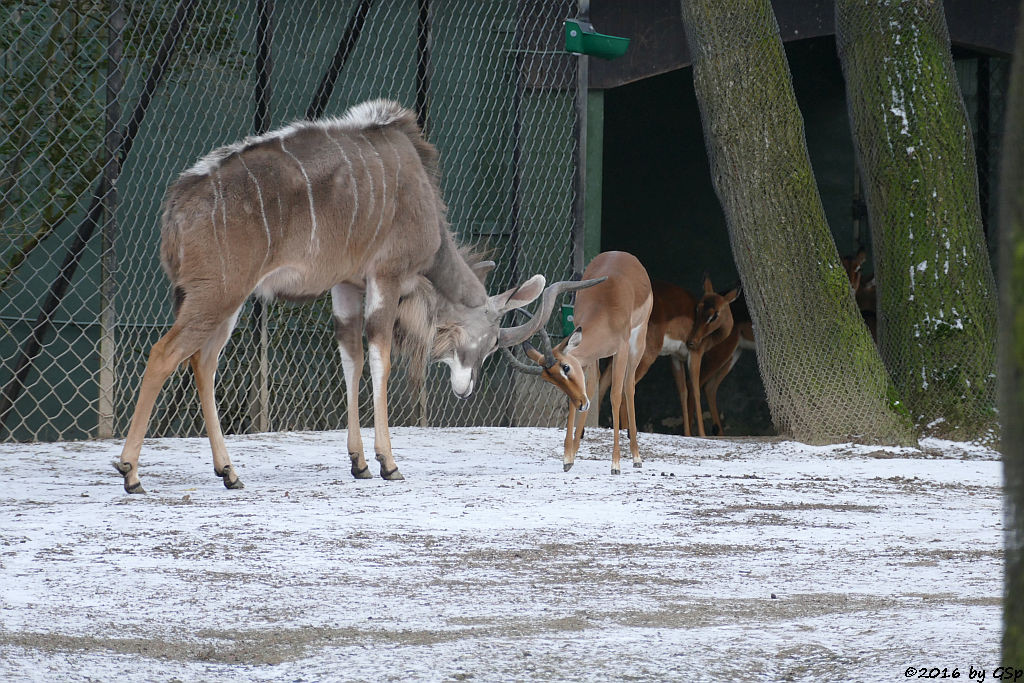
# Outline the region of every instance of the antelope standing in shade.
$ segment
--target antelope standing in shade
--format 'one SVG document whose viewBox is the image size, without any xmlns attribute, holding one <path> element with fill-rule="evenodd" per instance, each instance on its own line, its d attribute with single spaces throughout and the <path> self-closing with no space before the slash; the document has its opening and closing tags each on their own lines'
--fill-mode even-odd
<svg viewBox="0 0 1024 683">
<path fill-rule="evenodd" d="M 527 343 L 522 346 L 535 366 L 515 362 L 518 369 L 540 376 L 563 391 L 570 400 L 562 468 L 567 472 L 573 465 L 583 432 L 585 419 L 575 424 L 577 412 L 586 412 L 590 407 L 584 373 L 585 368 L 595 364 L 602 358 L 611 357 L 611 396 L 613 415 L 613 449 L 611 474 L 620 474 L 619 419 L 620 405 L 625 405 L 633 467 L 643 466 L 638 446 L 634 402 L 636 369 L 644 352 L 647 326 L 652 304 L 651 284 L 647 272 L 636 257 L 626 252 L 612 251 L 598 254 L 585 269 L 582 277 L 588 281 L 606 278 L 601 283 L 577 293 L 573 317 L 577 325 L 573 333 L 552 349 L 545 334 L 543 353 Z"/>
<path fill-rule="evenodd" d="M 636 371 L 636 382 L 639 383 L 659 356 L 669 356 L 679 399 L 685 436 L 691 436 L 691 424 L 699 410 L 690 395 L 687 368 L 690 353 L 686 343 L 693 329 L 697 306 L 697 301 L 690 292 L 674 284 L 656 280 L 652 282 L 653 303 L 647 329 L 645 349 Z M 746 329 L 737 323 L 728 336 L 706 349 L 700 367 L 700 386 L 704 389 L 716 432 L 721 434 L 723 429 L 717 405 L 717 391 L 722 381 L 735 365 L 743 348 L 752 348 L 752 331 L 748 322 Z M 599 399 L 603 399 L 611 384 L 611 369 L 609 364 L 600 377 Z M 620 409 L 620 425 L 626 420 Z"/>
<path fill-rule="evenodd" d="M 330 290 L 335 328 L 347 389 L 348 447 L 353 477 L 370 478 L 359 431 L 358 396 L 363 359 L 364 318 L 374 400 L 374 448 L 383 479 L 403 479 L 392 453 L 388 428 L 387 388 L 393 339 L 412 356 L 414 374 L 421 374 L 428 355 L 449 365 L 452 390 L 463 399 L 473 392 L 483 360 L 495 350 L 527 340 L 548 317 L 558 294 L 594 283 L 561 281 L 546 288 L 543 275 L 535 275 L 516 288 L 489 298 L 482 279 L 494 263 L 477 261 L 460 250 L 447 226 L 439 185 L 437 151 L 421 137 L 414 114 L 391 101 L 375 100 L 354 106 L 343 117 L 296 124 L 213 151 L 184 173 L 168 189 L 162 213 L 160 260 L 173 288 L 175 323 L 151 350 L 121 458 L 114 463 L 128 493 L 144 493 L 137 474 L 141 445 L 156 398 L 167 377 L 187 358 L 192 366 L 213 455 L 214 471 L 228 489 L 243 488 L 225 449 L 214 397 L 214 375 L 218 359 L 247 297 L 253 293 L 266 299 L 310 300 Z M 503 312 L 529 303 L 543 294 L 541 305 L 532 321 L 514 328 L 498 327 Z"/>
<path fill-rule="evenodd" d="M 723 294 L 716 293 L 709 276 L 705 274 L 703 284 L 703 294 L 696 307 L 694 317 L 694 325 L 686 341 L 686 346 L 689 354 L 687 367 L 689 376 L 689 385 L 696 408 L 697 429 L 699 437 L 705 437 L 703 414 L 700 408 L 701 367 L 705 354 L 721 344 L 728 342 L 732 347 L 725 360 L 731 359 L 729 370 L 735 362 L 734 352 L 739 342 L 739 333 L 733 334 L 734 323 L 730 304 L 738 298 L 741 290 L 737 287 Z M 719 424 L 716 405 L 714 409 L 714 420 Z M 717 380 L 719 384 L 724 374 Z M 714 384 L 716 392 L 718 384 Z"/>
</svg>

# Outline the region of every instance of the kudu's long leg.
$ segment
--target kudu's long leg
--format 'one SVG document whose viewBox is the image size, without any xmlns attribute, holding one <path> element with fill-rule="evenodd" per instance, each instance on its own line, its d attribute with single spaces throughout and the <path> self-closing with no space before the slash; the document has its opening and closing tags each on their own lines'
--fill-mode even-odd
<svg viewBox="0 0 1024 683">
<path fill-rule="evenodd" d="M 222 479 L 226 489 L 240 489 L 244 487 L 234 470 L 227 452 L 216 404 L 215 391 L 215 375 L 219 357 L 237 321 L 240 308 L 228 319 L 215 328 L 212 335 L 190 358 L 208 436 L 211 446 L 215 474 Z"/>
<path fill-rule="evenodd" d="M 391 481 L 404 479 L 393 458 L 388 425 L 387 385 L 391 367 L 390 354 L 399 293 L 397 283 L 381 278 L 368 280 L 366 303 L 366 333 L 369 349 L 369 359 L 374 398 L 375 455 L 380 464 L 381 477 Z"/>
<path fill-rule="evenodd" d="M 340 284 L 331 289 L 335 334 L 341 359 L 346 388 L 347 416 L 347 448 L 351 463 L 351 472 L 356 479 L 367 479 L 373 476 L 366 463 L 360 430 L 359 409 L 359 394 L 364 357 L 362 341 L 363 316 L 362 311 L 362 292 L 354 286 L 346 284 Z"/>
<path fill-rule="evenodd" d="M 686 368 L 682 359 L 675 355 L 671 355 L 671 362 L 672 370 L 680 402 L 685 436 L 691 436 L 691 423 L 690 402 L 688 394 Z"/>
<path fill-rule="evenodd" d="M 184 359 L 191 355 L 195 348 L 182 347 L 183 327 L 177 324 L 155 343 L 151 349 L 141 384 L 136 405 L 120 458 L 113 464 L 124 479 L 124 488 L 127 493 L 145 494 L 138 477 L 138 461 L 143 441 L 156 400 L 165 381 Z"/>
</svg>

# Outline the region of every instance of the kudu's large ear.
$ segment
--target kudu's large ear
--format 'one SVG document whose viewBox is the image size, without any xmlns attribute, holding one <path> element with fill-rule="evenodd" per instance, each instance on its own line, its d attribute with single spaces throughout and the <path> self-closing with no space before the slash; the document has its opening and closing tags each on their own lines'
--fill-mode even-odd
<svg viewBox="0 0 1024 683">
<path fill-rule="evenodd" d="M 495 307 L 501 314 L 508 311 L 531 303 L 543 293 L 546 281 L 543 275 L 537 274 L 519 286 L 490 298 Z"/>
</svg>

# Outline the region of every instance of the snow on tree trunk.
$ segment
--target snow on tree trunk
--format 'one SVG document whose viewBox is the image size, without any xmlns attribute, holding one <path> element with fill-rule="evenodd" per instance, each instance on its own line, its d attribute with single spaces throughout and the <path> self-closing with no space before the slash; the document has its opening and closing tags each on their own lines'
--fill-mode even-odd
<svg viewBox="0 0 1024 683">
<path fill-rule="evenodd" d="M 845 77 L 849 112 L 858 160 L 864 182 L 873 241 L 878 297 L 878 336 L 881 355 L 921 434 L 965 439 L 994 439 L 996 305 L 994 280 L 983 235 L 973 144 L 963 101 L 953 67 L 948 34 L 941 3 L 930 0 L 836 0 L 837 45 Z"/>
<path fill-rule="evenodd" d="M 1002 426 L 1002 447 L 1004 467 L 1005 517 L 1004 521 L 1005 553 L 1004 631 L 1002 645 L 1003 662 L 1024 662 L 1024 29 L 1019 27 L 1008 99 L 1001 173 L 1000 224 L 1000 315 L 1002 322 L 999 341 L 1000 373 L 999 403 Z M 1024 1 L 1019 15 L 1024 18 Z"/>
<path fill-rule="evenodd" d="M 853 439 L 894 443 L 913 443 L 912 428 L 852 298 L 851 289 L 827 224 L 809 160 L 803 128 L 778 28 L 769 0 L 682 0 L 682 14 L 693 62 L 694 81 L 715 188 L 726 216 L 733 253 L 742 279 L 755 328 L 758 359 L 773 419 L 778 430 L 810 444 Z"/>
</svg>

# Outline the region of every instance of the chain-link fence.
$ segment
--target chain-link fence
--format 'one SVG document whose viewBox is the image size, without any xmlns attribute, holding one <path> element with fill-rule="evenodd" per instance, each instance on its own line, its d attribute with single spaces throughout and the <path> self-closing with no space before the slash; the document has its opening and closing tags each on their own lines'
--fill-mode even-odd
<svg viewBox="0 0 1024 683">
<path fill-rule="evenodd" d="M 441 151 L 442 185 L 452 227 L 462 240 L 487 248 L 498 265 L 488 284 L 495 293 L 537 272 L 556 280 L 571 276 L 576 136 L 574 132 L 575 62 L 560 46 L 562 20 L 575 12 L 574 0 L 347 0 L 223 0 L 196 2 L 50 0 L 4 4 L 0 12 L 0 169 L 0 420 L 4 439 L 66 439 L 125 433 L 148 350 L 172 323 L 170 290 L 158 264 L 160 203 L 167 184 L 209 150 L 299 119 L 339 114 L 355 103 L 375 97 L 392 98 L 416 110 L 432 143 Z M 346 408 L 340 363 L 331 328 L 329 299 L 303 306 L 246 304 L 219 368 L 218 400 L 222 423 L 228 431 L 327 429 L 341 427 Z M 485 367 L 484 385 L 469 402 L 454 400 L 441 369 L 431 368 L 423 393 L 413 394 L 398 367 L 391 383 L 391 424 L 542 424 L 562 419 L 563 401 L 530 378 L 519 379 L 497 354 Z M 190 372 L 177 372 L 163 389 L 148 434 L 200 435 L 202 422 Z M 371 416 L 368 381 L 364 381 L 361 413 Z"/>
</svg>

